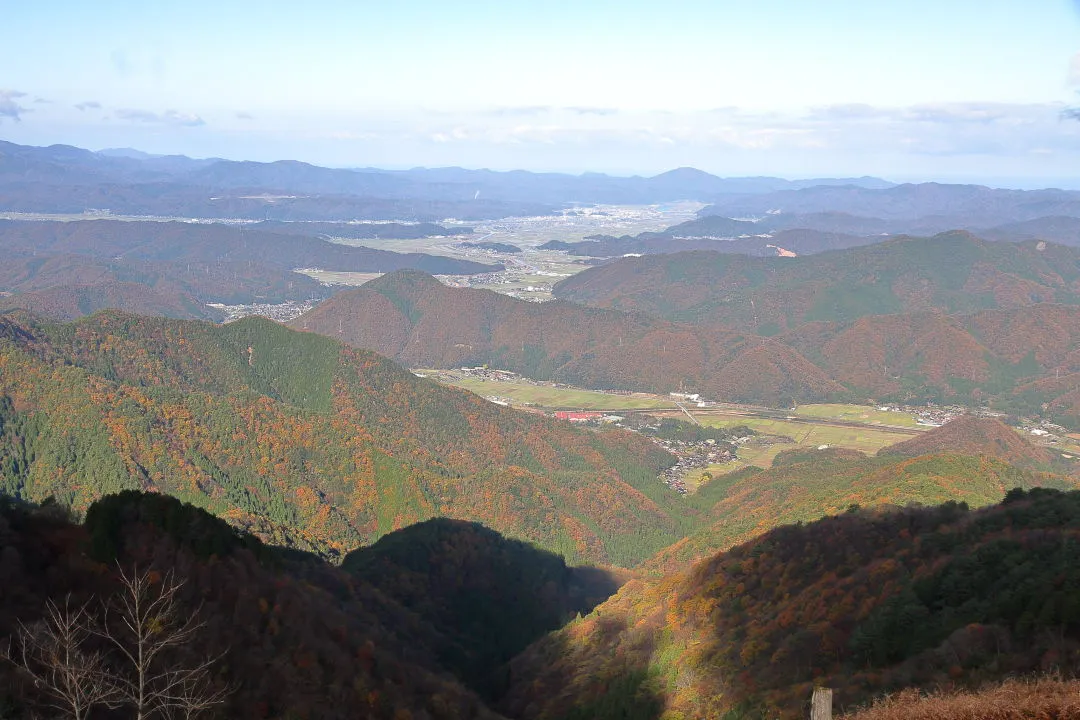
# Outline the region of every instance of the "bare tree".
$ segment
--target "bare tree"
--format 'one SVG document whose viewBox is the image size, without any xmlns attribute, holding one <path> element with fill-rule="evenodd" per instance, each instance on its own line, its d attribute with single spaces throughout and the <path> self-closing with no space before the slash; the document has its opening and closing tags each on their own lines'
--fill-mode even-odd
<svg viewBox="0 0 1080 720">
<path fill-rule="evenodd" d="M 187 645 L 205 625 L 197 619 L 197 611 L 183 616 L 177 604 L 177 596 L 184 584 L 171 571 L 164 575 L 149 570 L 140 572 L 136 569 L 129 573 L 120 568 L 121 590 L 105 608 L 104 621 L 97 633 L 114 646 L 127 672 L 118 673 L 116 684 L 121 704 L 132 706 L 137 720 L 156 716 L 169 717 L 175 713 L 191 718 L 223 702 L 229 690 L 214 686 L 209 670 L 218 657 L 207 658 L 194 664 L 180 663 L 169 657 L 169 651 Z"/>
<path fill-rule="evenodd" d="M 119 690 L 99 653 L 86 651 L 83 646 L 93 631 L 93 619 L 87 611 L 85 605 L 72 609 L 69 597 L 61 609 L 50 599 L 46 605 L 46 618 L 29 626 L 20 622 L 14 645 L 3 649 L 0 656 L 14 664 L 30 677 L 46 698 L 44 704 L 61 716 L 84 720 L 94 707 L 101 705 L 115 707 L 120 697 Z"/>
</svg>

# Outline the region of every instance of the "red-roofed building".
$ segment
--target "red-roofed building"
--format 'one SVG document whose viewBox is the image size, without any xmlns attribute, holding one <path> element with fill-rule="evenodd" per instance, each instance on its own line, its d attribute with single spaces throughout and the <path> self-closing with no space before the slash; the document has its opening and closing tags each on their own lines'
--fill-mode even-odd
<svg viewBox="0 0 1080 720">
<path fill-rule="evenodd" d="M 601 418 L 604 413 L 585 411 L 555 411 L 555 418 L 560 419 L 567 420 L 571 422 L 585 422 L 593 420 L 597 420 Z"/>
</svg>

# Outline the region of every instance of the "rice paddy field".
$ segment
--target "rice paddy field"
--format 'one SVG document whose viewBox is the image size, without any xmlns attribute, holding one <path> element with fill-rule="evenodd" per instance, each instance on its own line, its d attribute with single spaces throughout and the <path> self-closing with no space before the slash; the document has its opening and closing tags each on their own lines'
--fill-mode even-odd
<svg viewBox="0 0 1080 720">
<path fill-rule="evenodd" d="M 811 404 L 797 407 L 792 413 L 795 417 L 865 423 L 871 425 L 878 425 L 917 428 L 916 419 L 909 413 L 878 410 L 876 407 L 846 404 Z"/>
</svg>

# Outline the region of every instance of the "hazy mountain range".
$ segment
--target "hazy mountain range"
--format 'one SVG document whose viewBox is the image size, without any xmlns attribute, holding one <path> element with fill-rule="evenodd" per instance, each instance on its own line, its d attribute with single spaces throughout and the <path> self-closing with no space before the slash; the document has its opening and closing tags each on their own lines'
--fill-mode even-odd
<svg viewBox="0 0 1080 720">
<path fill-rule="evenodd" d="M 876 188 L 891 187 L 891 183 L 875 178 L 830 179 L 791 181 L 774 178 L 721 178 L 687 167 L 649 178 L 474 170 L 458 168 L 418 169 L 404 171 L 329 169 L 294 161 L 263 163 L 150 155 L 128 150 L 109 150 L 98 153 L 67 146 L 33 147 L 0 142 L 0 210 L 64 213 L 106 208 L 116 213 L 192 216 L 322 220 L 365 219 L 437 220 L 449 217 L 474 219 L 543 214 L 574 203 L 645 204 L 689 199 L 705 201 L 727 194 L 760 193 L 827 184 Z"/>
</svg>

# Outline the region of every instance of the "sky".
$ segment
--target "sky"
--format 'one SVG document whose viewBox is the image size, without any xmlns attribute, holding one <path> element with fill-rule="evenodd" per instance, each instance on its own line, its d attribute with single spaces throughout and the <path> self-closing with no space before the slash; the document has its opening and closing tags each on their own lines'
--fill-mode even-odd
<svg viewBox="0 0 1080 720">
<path fill-rule="evenodd" d="M 67 144 L 93 149 L 131 147 L 154 153 L 256 160 L 296 159 L 336 167 L 464 166 L 545 171 L 650 174 L 688 165 L 721 175 L 836 176 L 876 175 L 896 180 L 961 181 L 1027 187 L 1046 185 L 1080 187 L 1080 113 L 1069 114 L 1080 102 L 1080 0 L 500 0 L 258 0 L 138 0 L 0 0 L 0 139 L 32 145 Z"/>
</svg>

